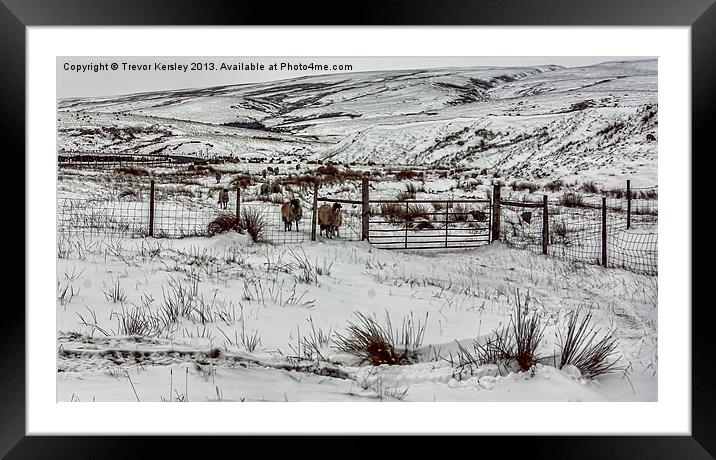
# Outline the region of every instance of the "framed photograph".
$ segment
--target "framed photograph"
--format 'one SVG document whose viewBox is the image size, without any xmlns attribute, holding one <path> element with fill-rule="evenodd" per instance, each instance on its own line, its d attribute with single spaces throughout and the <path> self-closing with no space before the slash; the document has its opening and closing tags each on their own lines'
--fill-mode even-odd
<svg viewBox="0 0 716 460">
<path fill-rule="evenodd" d="M 555 442 L 566 457 L 651 456 L 710 458 L 716 450 L 712 435 L 714 406 L 707 363 L 713 360 L 707 310 L 692 310 L 691 284 L 692 141 L 705 142 L 705 124 L 713 102 L 715 10 L 711 2 L 571 4 L 519 2 L 508 10 L 470 3 L 380 5 L 348 21 L 315 4 L 316 17 L 295 6 L 278 13 L 267 6 L 202 5 L 193 3 L 28 2 L 2 1 L 4 134 L 25 154 L 26 315 L 8 315 L 2 452 L 12 457 L 97 455 L 123 457 L 156 442 L 155 435 L 293 435 L 477 435 L 499 447 L 506 441 L 490 436 L 516 436 L 539 455 L 552 456 Z M 109 436 L 133 436 L 131 449 L 112 449 Z M 175 446 L 202 452 L 193 440 Z"/>
</svg>

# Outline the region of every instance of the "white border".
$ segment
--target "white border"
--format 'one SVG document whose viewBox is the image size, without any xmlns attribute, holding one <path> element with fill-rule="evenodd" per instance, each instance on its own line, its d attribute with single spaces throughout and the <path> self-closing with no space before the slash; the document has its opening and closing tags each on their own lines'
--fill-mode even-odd
<svg viewBox="0 0 716 460">
<path fill-rule="evenodd" d="M 175 433 L 420 433 L 543 434 L 690 434 L 690 361 L 690 234 L 690 160 L 690 28 L 653 28 L 431 27 L 297 28 L 293 27 L 193 28 L 119 27 L 103 28 L 31 27 L 27 29 L 27 192 L 26 196 L 28 240 L 27 250 L 27 434 L 100 433 L 170 434 Z M 180 404 L 144 403 L 56 403 L 55 259 L 55 234 L 46 230 L 54 225 L 54 201 L 46 198 L 55 195 L 56 56 L 114 56 L 442 56 L 558 56 L 659 56 L 659 193 L 660 197 L 659 294 L 659 362 L 658 403 L 423 403 L 370 405 L 366 403 L 204 403 Z"/>
</svg>

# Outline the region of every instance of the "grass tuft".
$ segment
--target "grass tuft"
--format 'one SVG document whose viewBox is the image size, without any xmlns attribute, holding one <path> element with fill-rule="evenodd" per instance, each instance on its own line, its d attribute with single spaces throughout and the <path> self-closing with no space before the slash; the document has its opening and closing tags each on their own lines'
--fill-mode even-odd
<svg viewBox="0 0 716 460">
<path fill-rule="evenodd" d="M 567 365 L 572 365 L 578 368 L 584 377 L 591 378 L 622 369 L 616 365 L 620 358 L 617 352 L 617 339 L 610 332 L 599 337 L 601 330 L 595 330 L 596 325 L 591 325 L 592 313 L 588 312 L 583 315 L 581 309 L 573 312 L 568 322 L 565 334 L 559 333 L 559 337 L 561 352 L 560 369 Z"/>
</svg>

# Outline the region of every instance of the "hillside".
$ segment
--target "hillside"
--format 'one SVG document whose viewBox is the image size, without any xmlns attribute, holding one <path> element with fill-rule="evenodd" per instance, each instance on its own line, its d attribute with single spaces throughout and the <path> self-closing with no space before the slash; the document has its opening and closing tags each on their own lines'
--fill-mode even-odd
<svg viewBox="0 0 716 460">
<path fill-rule="evenodd" d="M 326 75 L 263 83 L 135 94 L 100 98 L 58 100 L 58 151 L 96 151 L 118 153 L 160 153 L 205 156 L 218 155 L 273 158 L 289 156 L 343 162 L 455 166 L 496 169 L 506 176 L 538 179 L 637 175 L 642 181 L 656 183 L 657 142 L 646 142 L 647 133 L 656 133 L 658 124 L 657 61 L 612 62 L 577 68 L 565 68 L 558 66 L 457 68 Z"/>
</svg>

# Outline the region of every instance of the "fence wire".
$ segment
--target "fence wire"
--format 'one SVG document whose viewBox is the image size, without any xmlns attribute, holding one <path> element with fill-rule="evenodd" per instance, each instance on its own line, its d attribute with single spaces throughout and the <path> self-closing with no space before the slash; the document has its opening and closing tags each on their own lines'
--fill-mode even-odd
<svg viewBox="0 0 716 460">
<path fill-rule="evenodd" d="M 644 188 L 643 198 L 631 199 L 631 212 L 628 218 L 629 205 L 625 191 L 620 197 L 606 197 L 606 234 L 607 266 L 623 268 L 637 272 L 653 275 L 658 274 L 658 200 L 648 197 L 657 195 Z M 550 199 L 548 203 L 548 237 L 547 254 L 561 259 L 594 264 L 602 264 L 602 195 L 587 195 L 567 193 L 562 196 Z M 525 207 L 514 204 L 501 204 L 500 239 L 511 246 L 542 253 L 542 209 L 529 207 L 535 201 L 525 201 Z"/>
<path fill-rule="evenodd" d="M 147 236 L 149 227 L 149 203 L 134 201 L 116 201 L 112 202 L 95 200 L 72 199 L 66 198 L 57 200 L 57 231 L 61 233 L 98 233 L 137 237 Z"/>
<path fill-rule="evenodd" d="M 61 233 L 72 233 L 109 234 L 131 238 L 145 237 L 149 235 L 150 217 L 150 201 L 124 201 L 90 200 L 65 198 L 57 200 L 57 231 Z M 218 217 L 225 214 L 236 216 L 235 203 L 230 203 L 225 210 L 220 205 L 198 201 L 172 201 L 156 200 L 154 206 L 154 236 L 161 238 L 179 238 L 197 236 L 209 236 L 208 225 Z M 288 231 L 282 219 L 280 204 L 268 202 L 241 202 L 241 213 L 256 213 L 264 223 L 263 232 L 265 238 L 270 242 L 278 244 L 296 244 L 311 241 L 311 225 L 312 211 L 310 207 L 302 206 L 303 218 Z M 348 208 L 343 214 L 343 221 L 337 239 L 356 241 L 361 239 L 361 226 L 360 211 Z"/>
</svg>

